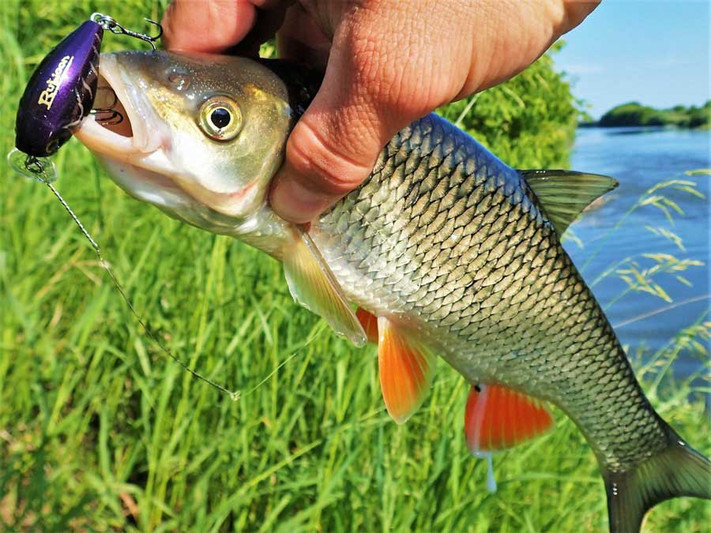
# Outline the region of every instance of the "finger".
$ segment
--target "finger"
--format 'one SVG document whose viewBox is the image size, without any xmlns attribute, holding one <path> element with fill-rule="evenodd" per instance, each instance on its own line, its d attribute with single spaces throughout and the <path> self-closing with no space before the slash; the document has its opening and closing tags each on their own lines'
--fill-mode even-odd
<svg viewBox="0 0 711 533">
<path fill-rule="evenodd" d="M 328 95 L 329 85 L 325 80 L 319 94 L 293 130 L 287 143 L 286 158 L 284 165 L 272 182 L 271 205 L 275 212 L 283 218 L 296 223 L 304 223 L 312 220 L 343 196 L 358 186 L 369 174 L 382 147 L 387 139 L 378 126 L 378 118 L 364 106 L 337 105 Z"/>
<path fill-rule="evenodd" d="M 382 148 L 397 131 L 418 116 L 419 110 L 415 111 L 388 102 L 382 103 L 378 94 L 372 94 L 373 79 L 387 80 L 389 76 L 382 73 L 377 66 L 383 64 L 382 58 L 365 57 L 347 46 L 341 46 L 335 41 L 322 86 L 314 100 L 293 130 L 287 144 L 285 163 L 273 180 L 270 199 L 273 210 L 283 218 L 296 223 L 304 223 L 312 220 L 343 196 L 358 186 L 370 173 Z"/>
<path fill-rule="evenodd" d="M 580 24 L 598 6 L 601 0 L 590 0 L 585 2 L 581 2 L 572 0 L 567 0 L 564 2 L 565 8 L 565 19 L 560 29 L 560 34 L 565 33 L 571 30 Z"/>
<path fill-rule="evenodd" d="M 283 5 L 276 4 L 268 9 L 258 8 L 256 12 L 256 19 L 251 29 L 238 44 L 224 51 L 228 54 L 257 58 L 262 44 L 273 38 L 278 29 L 282 26 L 285 10 Z"/>
<path fill-rule="evenodd" d="M 220 52 L 242 40 L 249 32 L 256 20 L 256 7 L 248 0 L 174 0 L 169 6 L 163 18 L 162 25 L 164 29 L 163 40 L 167 50 L 212 53 Z"/>
<path fill-rule="evenodd" d="M 321 30 L 314 18 L 306 12 L 300 4 L 294 4 L 286 11 L 286 15 L 277 35 L 277 46 L 279 53 L 278 57 L 320 69 L 321 71 L 325 70 L 327 63 L 331 44 L 330 40 Z"/>
</svg>

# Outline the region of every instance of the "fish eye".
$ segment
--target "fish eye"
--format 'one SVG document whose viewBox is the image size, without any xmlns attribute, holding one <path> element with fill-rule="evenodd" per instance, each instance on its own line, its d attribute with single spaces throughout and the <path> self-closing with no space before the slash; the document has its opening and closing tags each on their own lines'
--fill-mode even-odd
<svg viewBox="0 0 711 533">
<path fill-rule="evenodd" d="M 206 135 L 212 139 L 220 141 L 228 141 L 233 139 L 238 135 L 241 130 L 242 124 L 242 114 L 238 105 L 235 101 L 228 97 L 220 95 L 207 100 L 201 105 L 199 116 L 199 127 Z"/>
<path fill-rule="evenodd" d="M 231 114 L 229 110 L 221 107 L 213 110 L 210 115 L 210 120 L 214 126 L 220 129 L 226 128 L 230 124 L 231 120 Z"/>
</svg>

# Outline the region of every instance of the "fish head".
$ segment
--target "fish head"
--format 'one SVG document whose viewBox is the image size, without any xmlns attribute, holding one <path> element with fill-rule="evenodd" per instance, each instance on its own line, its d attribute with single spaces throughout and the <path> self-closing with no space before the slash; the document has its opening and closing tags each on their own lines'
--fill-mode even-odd
<svg viewBox="0 0 711 533">
<path fill-rule="evenodd" d="M 74 135 L 98 157 L 114 180 L 132 196 L 157 206 L 170 215 L 212 232 L 229 234 L 232 228 L 243 223 L 265 205 L 269 181 L 282 163 L 288 135 L 293 124 L 293 116 L 285 84 L 268 68 L 258 61 L 239 57 L 200 55 L 179 55 L 166 52 L 121 52 L 101 55 L 99 88 L 94 106 L 95 112 L 84 120 Z"/>
</svg>

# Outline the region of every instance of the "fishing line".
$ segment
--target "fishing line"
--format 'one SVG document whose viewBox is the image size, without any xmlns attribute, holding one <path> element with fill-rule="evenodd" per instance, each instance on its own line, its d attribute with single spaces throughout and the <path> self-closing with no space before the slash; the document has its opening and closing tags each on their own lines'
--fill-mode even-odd
<svg viewBox="0 0 711 533">
<path fill-rule="evenodd" d="M 146 333 L 164 353 L 194 377 L 229 395 L 233 401 L 239 399 L 240 392 L 232 391 L 202 375 L 184 363 L 169 350 L 146 324 L 135 308 L 109 264 L 104 258 L 99 246 L 64 199 L 51 183 L 57 178 L 57 168 L 49 158 L 73 135 L 73 129 L 91 112 L 100 125 L 117 125 L 124 121 L 123 108 L 115 109 L 120 103 L 115 91 L 108 85 L 98 85 L 98 67 L 103 31 L 130 36 L 149 43 L 154 51 L 164 29 L 157 21 L 145 19 L 157 28 L 157 35 L 151 35 L 126 29 L 110 16 L 95 12 L 91 17 L 63 39 L 40 64 L 33 74 L 23 94 L 17 115 L 15 148 L 7 155 L 10 166 L 21 175 L 44 183 L 60 202 L 92 247 L 121 297 Z M 99 92 L 103 96 L 97 100 Z"/>
<path fill-rule="evenodd" d="M 233 401 L 239 400 L 241 395 L 240 391 L 232 391 L 204 376 L 184 363 L 167 348 L 146 324 L 134 307 L 121 284 L 118 280 L 109 264 L 105 259 L 99 246 L 64 199 L 48 179 L 44 179 L 43 175 L 37 174 L 37 178 L 45 184 L 52 192 L 59 201 L 88 241 L 99 259 L 101 267 L 106 270 L 116 289 L 126 304 L 133 315 L 149 337 L 154 341 L 161 351 L 194 377 L 206 383 L 216 389 L 230 396 Z"/>
</svg>

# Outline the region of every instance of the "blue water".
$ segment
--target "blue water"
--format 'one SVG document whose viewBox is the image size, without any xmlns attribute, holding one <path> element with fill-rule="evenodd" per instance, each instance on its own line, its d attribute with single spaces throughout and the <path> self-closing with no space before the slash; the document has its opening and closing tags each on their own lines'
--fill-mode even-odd
<svg viewBox="0 0 711 533">
<path fill-rule="evenodd" d="M 589 211 L 572 228 L 583 244 L 583 249 L 569 239 L 565 246 L 605 310 L 621 341 L 632 353 L 643 346 L 655 351 L 668 343 L 680 330 L 693 324 L 705 315 L 707 321 L 710 306 L 709 249 L 710 175 L 688 176 L 685 171 L 711 168 L 711 132 L 662 129 L 620 128 L 604 129 L 579 129 L 572 160 L 572 169 L 614 176 L 621 184 L 600 208 Z M 642 255 L 650 253 L 670 254 L 679 259 L 689 259 L 704 262 L 703 266 L 693 266 L 682 272 L 661 274 L 654 278 L 673 300 L 672 304 L 650 294 L 633 292 L 615 301 L 626 288 L 626 283 L 614 275 L 595 281 L 605 270 L 628 256 L 639 263 L 639 269 L 652 267 L 655 263 Z M 609 233 L 646 190 L 658 183 L 670 179 L 693 181 L 706 199 L 700 199 L 681 191 L 670 189 L 660 191 L 678 204 L 684 214 L 674 213 L 673 223 L 669 222 L 662 211 L 652 206 L 645 206 L 634 211 L 619 228 Z M 702 366 L 699 357 L 684 352 L 675 364 L 676 375 L 688 375 Z M 652 234 L 645 226 L 669 229 L 682 239 L 684 250 L 666 238 Z M 677 274 L 682 275 L 691 285 L 686 285 L 675 279 Z M 675 307 L 645 318 L 640 317 L 671 306 Z"/>
</svg>

